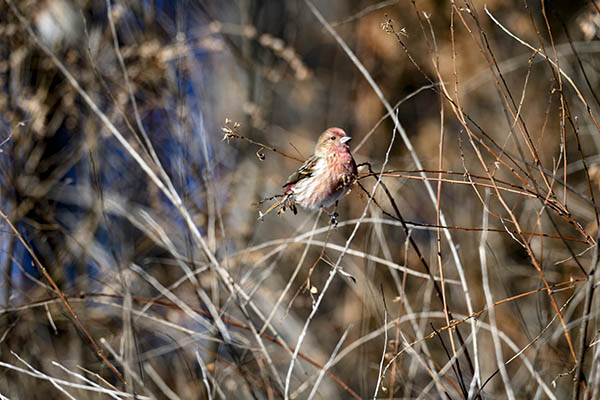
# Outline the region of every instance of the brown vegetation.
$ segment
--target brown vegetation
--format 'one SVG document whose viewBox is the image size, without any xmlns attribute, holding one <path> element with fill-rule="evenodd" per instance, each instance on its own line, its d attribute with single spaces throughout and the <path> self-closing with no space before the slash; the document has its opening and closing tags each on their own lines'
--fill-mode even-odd
<svg viewBox="0 0 600 400">
<path fill-rule="evenodd" d="M 593 2 L 473 1 L 278 1 L 0 0 L 0 176 L 2 229 L 0 339 L 0 397 L 14 399 L 61 398 L 488 398 L 600 398 L 597 248 L 600 169 L 599 4 Z M 353 137 L 352 148 L 357 163 L 365 163 L 357 186 L 339 203 L 337 227 L 322 211 L 259 215 L 275 202 L 285 178 L 309 155 L 320 132 L 330 126 L 341 126 Z"/>
</svg>

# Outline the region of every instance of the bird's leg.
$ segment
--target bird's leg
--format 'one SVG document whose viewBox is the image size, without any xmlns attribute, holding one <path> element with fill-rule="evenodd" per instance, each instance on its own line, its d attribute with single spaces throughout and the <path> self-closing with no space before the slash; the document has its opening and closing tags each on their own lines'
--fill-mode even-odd
<svg viewBox="0 0 600 400">
<path fill-rule="evenodd" d="M 331 223 L 335 226 L 333 227 L 337 227 L 338 223 L 337 218 L 339 215 L 337 211 L 338 203 L 340 201 L 336 200 L 333 213 L 331 219 Z"/>
<path fill-rule="evenodd" d="M 335 205 L 332 212 L 329 211 L 323 207 L 322 208 L 323 211 L 330 217 L 330 221 L 331 225 L 333 225 L 334 228 L 337 227 L 338 223 L 337 218 L 339 215 L 337 212 L 338 201 L 336 201 Z"/>
</svg>

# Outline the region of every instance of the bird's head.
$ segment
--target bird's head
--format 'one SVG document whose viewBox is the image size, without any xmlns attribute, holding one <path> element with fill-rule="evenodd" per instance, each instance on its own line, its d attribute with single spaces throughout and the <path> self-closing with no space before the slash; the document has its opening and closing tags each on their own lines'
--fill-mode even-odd
<svg viewBox="0 0 600 400">
<path fill-rule="evenodd" d="M 319 157 L 325 157 L 331 154 L 341 151 L 349 151 L 349 146 L 348 142 L 352 139 L 347 135 L 343 129 L 334 127 L 328 129 L 321 134 L 315 148 L 315 155 Z"/>
</svg>

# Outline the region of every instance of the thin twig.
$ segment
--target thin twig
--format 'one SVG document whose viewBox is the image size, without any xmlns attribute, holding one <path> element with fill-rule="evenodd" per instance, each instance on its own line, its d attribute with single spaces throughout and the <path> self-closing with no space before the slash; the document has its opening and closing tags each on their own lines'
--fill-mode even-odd
<svg viewBox="0 0 600 400">
<path fill-rule="evenodd" d="M 584 378 L 583 369 L 587 346 L 587 334 L 590 317 L 591 308 L 594 294 L 594 287 L 596 283 L 596 279 L 598 274 L 598 265 L 600 250 L 600 246 L 596 245 L 596 246 L 587 279 L 585 293 L 585 298 L 582 315 L 582 321 L 579 333 L 579 342 L 577 348 L 577 352 L 578 358 L 573 379 L 573 383 L 572 400 L 578 400 L 581 388 L 581 383 Z M 600 239 L 600 234 L 596 239 L 596 244 Z"/>
</svg>

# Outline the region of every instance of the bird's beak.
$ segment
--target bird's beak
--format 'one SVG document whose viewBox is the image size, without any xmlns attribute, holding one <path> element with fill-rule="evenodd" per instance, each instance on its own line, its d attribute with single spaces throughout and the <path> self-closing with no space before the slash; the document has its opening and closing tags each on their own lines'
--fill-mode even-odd
<svg viewBox="0 0 600 400">
<path fill-rule="evenodd" d="M 353 138 L 349 136 L 345 136 L 341 138 L 340 141 L 343 144 L 348 142 Z"/>
</svg>

